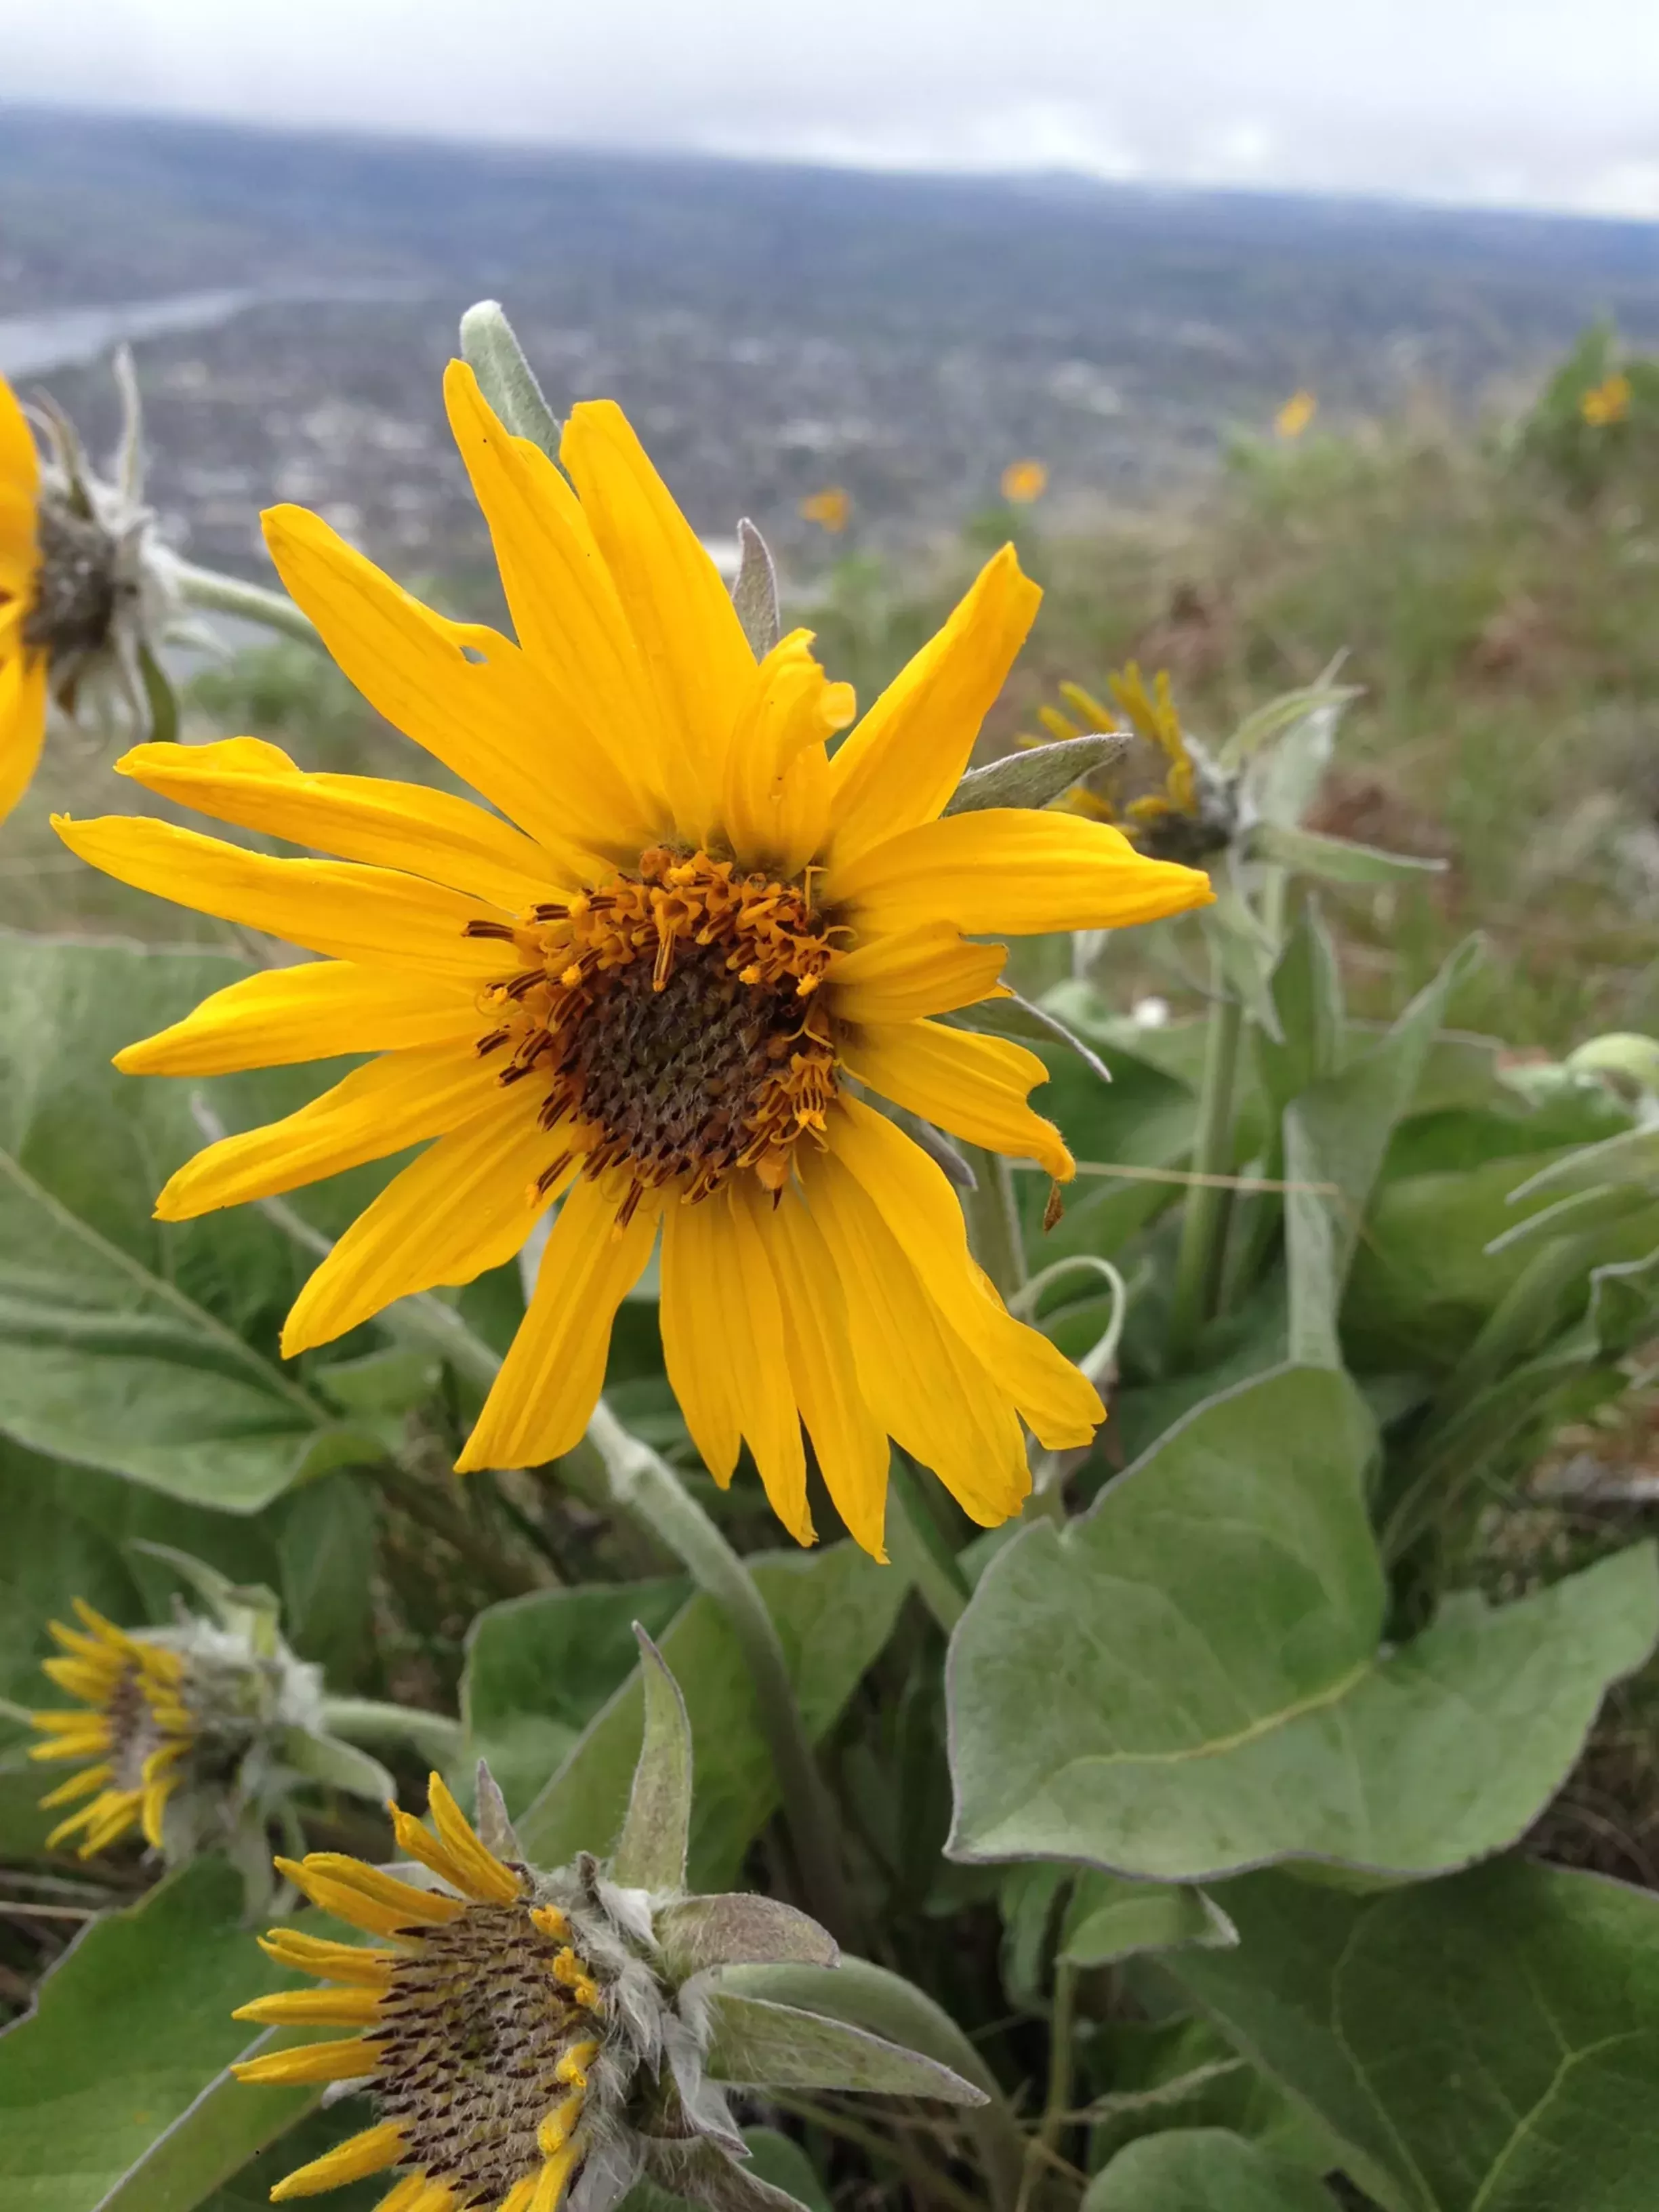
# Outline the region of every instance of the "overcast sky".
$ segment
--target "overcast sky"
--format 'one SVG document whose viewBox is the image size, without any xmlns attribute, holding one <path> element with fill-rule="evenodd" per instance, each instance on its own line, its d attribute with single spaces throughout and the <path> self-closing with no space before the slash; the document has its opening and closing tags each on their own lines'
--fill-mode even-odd
<svg viewBox="0 0 1659 2212">
<path fill-rule="evenodd" d="M 892 167 L 1010 170 L 1062 167 L 1128 179 L 1365 191 L 1659 217 L 1659 0 L 0 0 L 0 97 L 537 142 L 696 150 Z"/>
</svg>

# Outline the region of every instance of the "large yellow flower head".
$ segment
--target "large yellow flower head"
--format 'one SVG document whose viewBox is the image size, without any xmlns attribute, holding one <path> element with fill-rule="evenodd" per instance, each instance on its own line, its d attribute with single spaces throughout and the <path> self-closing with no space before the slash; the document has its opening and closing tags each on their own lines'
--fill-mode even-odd
<svg viewBox="0 0 1659 2212">
<path fill-rule="evenodd" d="M 10 812 L 33 775 L 45 736 L 49 658 L 39 635 L 40 624 L 37 589 L 42 566 L 40 526 L 40 465 L 33 438 L 9 385 L 0 377 L 0 820 Z"/>
<path fill-rule="evenodd" d="M 830 754 L 854 708 L 796 631 L 757 660 L 715 568 L 613 404 L 577 406 L 555 464 L 495 420 L 466 366 L 453 364 L 446 386 L 451 422 L 490 529 L 518 641 L 426 611 L 308 513 L 284 507 L 265 519 L 282 578 L 368 701 L 501 811 L 405 783 L 307 773 L 259 740 L 137 747 L 121 771 L 208 814 L 340 857 L 277 860 L 146 818 L 58 823 L 72 849 L 121 879 L 325 955 L 239 982 L 119 1059 L 127 1070 L 197 1076 L 356 1051 L 379 1054 L 297 1115 L 210 1146 L 167 1183 L 156 1212 L 172 1220 L 275 1194 L 432 1139 L 343 1237 L 301 1291 L 283 1335 L 289 1356 L 335 1338 L 407 1292 L 465 1282 L 514 1255 L 557 1200 L 531 1306 L 459 1463 L 462 1469 L 539 1464 L 577 1443 L 599 1394 L 614 1315 L 661 1239 L 661 1322 L 668 1374 L 699 1451 L 724 1483 L 746 1438 L 779 1517 L 810 1541 L 803 1425 L 847 1526 L 880 1553 L 890 1437 L 933 1468 L 983 1524 L 1015 1511 L 1029 1484 L 1019 1417 L 1052 1449 L 1086 1443 L 1103 1412 L 1094 1388 L 1040 1334 L 1012 1320 L 969 1255 L 960 1210 L 939 1167 L 861 1094 L 874 1092 L 973 1143 L 1072 1174 L 1059 1133 L 1026 1103 L 1043 1064 L 1024 1048 L 937 1019 L 995 993 L 1004 952 L 974 937 L 1139 923 L 1208 900 L 1202 873 L 1143 858 L 1115 829 L 1072 815 L 1009 809 L 944 814 L 1039 599 L 1008 548 L 992 560 L 948 622 Z"/>
</svg>

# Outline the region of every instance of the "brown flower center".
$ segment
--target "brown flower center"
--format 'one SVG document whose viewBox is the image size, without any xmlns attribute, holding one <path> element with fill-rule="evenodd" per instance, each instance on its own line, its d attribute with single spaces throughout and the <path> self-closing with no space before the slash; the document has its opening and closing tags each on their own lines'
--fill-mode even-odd
<svg viewBox="0 0 1659 2212">
<path fill-rule="evenodd" d="M 514 1905 L 471 1904 L 455 1921 L 419 1931 L 417 1948 L 396 1961 L 371 2034 L 380 2053 L 373 2087 L 381 2116 L 404 2130 L 399 2163 L 449 2187 L 457 2208 L 497 2205 L 524 2178 L 539 2171 L 556 2137 L 568 2141 L 575 2129 L 596 2045 L 598 1993 L 580 1962 L 561 1936 L 562 1916 Z"/>
<path fill-rule="evenodd" d="M 493 994 L 501 1018 L 480 1042 L 481 1053 L 511 1048 L 500 1079 L 506 1085 L 532 1078 L 547 1085 L 543 1127 L 570 1126 L 569 1146 L 544 1174 L 550 1184 L 580 1152 L 590 1174 L 616 1166 L 630 1173 L 624 1218 L 647 1190 L 678 1182 L 688 1200 L 702 1199 L 738 1170 L 751 1170 L 769 1190 L 783 1187 L 799 1138 L 820 1132 L 836 1085 L 829 1014 L 814 996 L 831 960 L 830 932 L 811 909 L 806 889 L 737 873 L 732 862 L 653 847 L 642 854 L 638 868 L 571 901 L 536 907 L 515 930 L 479 922 L 474 933 L 509 936 L 530 963 Z"/>
<path fill-rule="evenodd" d="M 101 524 L 54 499 L 42 499 L 36 516 L 39 556 L 32 600 L 21 626 L 24 643 L 57 659 L 70 653 L 96 651 L 106 642 L 116 605 L 116 543 Z"/>
</svg>

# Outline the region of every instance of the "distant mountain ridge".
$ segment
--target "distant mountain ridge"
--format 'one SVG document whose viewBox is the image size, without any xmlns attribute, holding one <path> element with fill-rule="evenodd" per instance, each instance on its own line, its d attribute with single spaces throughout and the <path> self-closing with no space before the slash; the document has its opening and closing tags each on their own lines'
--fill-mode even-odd
<svg viewBox="0 0 1659 2212">
<path fill-rule="evenodd" d="M 1534 377 L 1593 313 L 1612 311 L 1635 336 L 1659 339 L 1659 225 L 1100 184 L 1076 177 L 942 178 L 271 130 L 0 106 L 0 316 L 246 286 L 287 296 L 218 330 L 146 339 L 140 362 L 155 392 L 161 488 L 204 551 L 247 561 L 247 497 L 337 495 L 366 535 L 405 551 L 461 544 L 460 489 L 438 432 L 434 378 L 469 299 L 504 296 L 557 398 L 612 390 L 635 410 L 704 527 L 727 529 L 738 503 L 762 508 L 787 536 L 800 494 L 831 478 L 850 487 L 861 526 L 908 537 L 984 503 L 1007 459 L 1034 453 L 1050 463 L 1056 499 L 1144 492 L 1208 459 L 1228 423 L 1263 424 L 1288 391 L 1311 385 L 1331 416 L 1389 407 L 1425 379 L 1465 403 L 1497 379 Z M 399 455 L 399 503 L 385 505 L 386 454 Z"/>
</svg>

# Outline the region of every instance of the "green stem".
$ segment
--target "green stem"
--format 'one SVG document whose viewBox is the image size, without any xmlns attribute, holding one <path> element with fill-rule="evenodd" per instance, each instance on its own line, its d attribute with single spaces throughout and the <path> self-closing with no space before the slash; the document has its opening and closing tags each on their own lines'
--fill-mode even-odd
<svg viewBox="0 0 1659 2212">
<path fill-rule="evenodd" d="M 836 1808 L 817 1765 L 775 1623 L 746 1565 L 664 1459 L 622 1425 L 601 1399 L 572 1458 L 596 1456 L 602 1464 L 615 1503 L 671 1547 L 703 1591 L 720 1607 L 739 1644 L 755 1688 L 760 1718 L 781 1790 L 782 1808 L 811 1910 L 843 1942 L 854 1939 L 856 1915 L 839 1857 Z"/>
<path fill-rule="evenodd" d="M 1224 1258 L 1231 1191 L 1214 1182 L 1191 1185 L 1185 1199 L 1170 1316 L 1168 1346 L 1170 1365 L 1180 1369 L 1191 1358 L 1200 1331 L 1214 1309 Z M 1192 1161 L 1193 1171 L 1208 1176 L 1224 1176 L 1231 1166 L 1232 1108 L 1242 1030 L 1242 1006 L 1227 986 L 1218 958 L 1212 965 L 1213 992 Z"/>
<path fill-rule="evenodd" d="M 460 1723 L 444 1715 L 366 1698 L 330 1696 L 324 1699 L 324 1720 L 327 1731 L 350 1742 L 368 1745 L 392 1742 L 406 1742 L 438 1768 L 452 1767 L 459 1761 L 465 1747 L 465 1732 Z"/>
<path fill-rule="evenodd" d="M 963 1148 L 976 1180 L 975 1190 L 963 1193 L 963 1200 L 971 1247 L 979 1263 L 1006 1301 L 1016 1296 L 1025 1284 L 1027 1269 L 1010 1164 L 1001 1155 L 971 1146 Z"/>
<path fill-rule="evenodd" d="M 238 617 L 255 622 L 325 652 L 322 641 L 311 620 L 284 594 L 183 562 L 173 563 L 173 579 L 185 604 L 200 609 Z"/>
<path fill-rule="evenodd" d="M 947 1639 L 965 1610 L 969 1593 L 957 1562 L 921 1495 L 914 1472 L 896 1452 L 890 1464 L 887 1540 L 896 1569 L 907 1576 Z"/>
<path fill-rule="evenodd" d="M 1073 2043 L 1077 1969 L 1063 1959 L 1056 1963 L 1050 2026 L 1048 2078 L 1043 2113 L 1028 2149 L 1020 2189 L 1019 2212 L 1024 2212 L 1036 2185 L 1037 2164 L 1058 2161 L 1058 2148 L 1070 2106 L 1073 2069 Z"/>
</svg>

